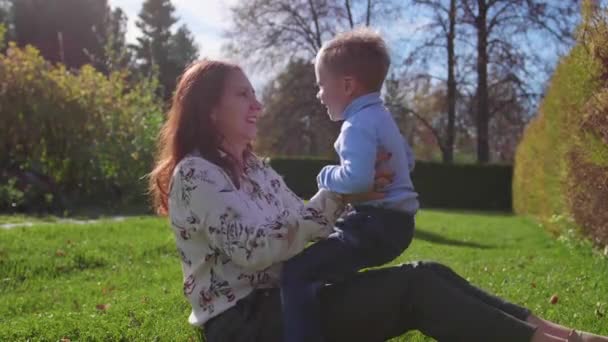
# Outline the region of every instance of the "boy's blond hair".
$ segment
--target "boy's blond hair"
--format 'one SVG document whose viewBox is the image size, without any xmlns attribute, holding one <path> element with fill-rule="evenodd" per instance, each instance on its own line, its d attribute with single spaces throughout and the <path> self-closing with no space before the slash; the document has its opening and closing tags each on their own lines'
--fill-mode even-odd
<svg viewBox="0 0 608 342">
<path fill-rule="evenodd" d="M 380 91 L 387 74 L 390 63 L 390 58 L 386 44 L 382 37 L 376 32 L 368 28 L 360 28 L 339 34 L 331 40 L 324 44 L 318 54 L 316 62 L 321 64 L 331 72 L 342 76 L 346 75 L 355 77 L 360 83 L 370 91 Z"/>
</svg>

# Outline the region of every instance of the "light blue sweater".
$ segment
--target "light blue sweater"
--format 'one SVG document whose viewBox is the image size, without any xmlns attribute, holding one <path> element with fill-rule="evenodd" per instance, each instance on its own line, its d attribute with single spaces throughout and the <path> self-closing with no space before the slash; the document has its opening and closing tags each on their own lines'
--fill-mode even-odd
<svg viewBox="0 0 608 342">
<path fill-rule="evenodd" d="M 354 99 L 344 111 L 344 119 L 340 133 L 334 145 L 336 151 L 340 158 L 340 165 L 329 165 L 324 167 L 317 177 L 318 188 L 325 188 L 337 193 L 350 194 L 371 191 L 374 181 L 376 153 L 380 147 L 391 154 L 391 159 L 385 162 L 387 169 L 393 171 L 395 176 L 393 182 L 382 191 L 386 191 L 386 197 L 380 200 L 370 201 L 362 204 L 382 207 L 404 211 L 414 215 L 419 207 L 418 196 L 414 189 L 410 174 L 414 167 L 415 160 L 411 148 L 400 132 L 390 112 L 385 108 L 379 92 L 373 92 Z"/>
</svg>

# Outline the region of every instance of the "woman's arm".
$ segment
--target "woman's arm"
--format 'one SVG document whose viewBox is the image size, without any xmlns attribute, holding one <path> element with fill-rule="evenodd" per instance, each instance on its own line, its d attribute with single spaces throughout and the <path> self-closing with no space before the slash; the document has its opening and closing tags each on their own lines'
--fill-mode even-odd
<svg viewBox="0 0 608 342">
<path fill-rule="evenodd" d="M 242 197 L 242 193 L 235 190 L 227 175 L 218 167 L 200 158 L 188 158 L 179 164 L 175 171 L 171 198 L 182 204 L 180 209 L 189 217 L 186 221 L 188 225 L 202 230 L 211 248 L 223 253 L 235 263 L 246 269 L 255 270 L 262 270 L 273 264 L 283 261 L 303 250 L 307 242 L 318 235 L 321 230 L 331 231 L 336 218 L 324 214 L 325 211 L 336 211 L 338 204 L 332 202 L 331 195 L 321 195 L 305 208 L 300 200 L 300 206 L 285 205 L 284 210 L 268 215 L 274 217 L 264 223 L 264 219 L 252 216 L 261 214 L 252 199 Z"/>
<path fill-rule="evenodd" d="M 279 198 L 287 209 L 295 213 L 295 217 L 301 218 L 304 228 L 311 233 L 310 238 L 314 239 L 326 237 L 333 231 L 334 224 L 338 217 L 343 213 L 345 206 L 344 196 L 330 191 L 326 189 L 320 189 L 307 203 L 299 197 L 288 188 L 283 178 L 271 168 L 267 167 L 270 182 L 275 193 Z"/>
</svg>

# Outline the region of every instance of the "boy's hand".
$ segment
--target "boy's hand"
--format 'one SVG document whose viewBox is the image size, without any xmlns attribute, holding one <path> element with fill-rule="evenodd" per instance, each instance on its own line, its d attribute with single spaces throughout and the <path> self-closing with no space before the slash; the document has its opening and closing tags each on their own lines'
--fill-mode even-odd
<svg viewBox="0 0 608 342">
<path fill-rule="evenodd" d="M 375 175 L 374 183 L 374 187 L 373 190 L 376 191 L 381 191 L 390 184 L 391 184 L 394 178 L 394 173 L 389 171 L 383 171 L 381 172 L 377 171 Z"/>
<path fill-rule="evenodd" d="M 358 204 L 358 203 L 381 199 L 385 197 L 385 193 L 373 191 L 369 191 L 371 192 L 352 194 L 344 194 L 342 195 L 344 203 L 345 204 Z"/>
<path fill-rule="evenodd" d="M 375 165 L 375 171 L 373 190 L 372 188 L 369 192 L 353 194 L 344 194 L 343 197 L 345 203 L 356 204 L 362 202 L 381 199 L 387 195 L 382 190 L 392 182 L 394 177 L 394 172 L 388 171 L 382 169 L 382 162 L 389 160 L 391 158 L 391 154 L 383 150 L 379 150 L 377 154 Z"/>
<path fill-rule="evenodd" d="M 393 155 L 389 152 L 387 152 L 383 149 L 379 149 L 377 152 L 375 164 L 376 168 L 383 162 L 386 161 L 390 160 L 390 159 L 392 156 Z"/>
<path fill-rule="evenodd" d="M 374 186 L 373 191 L 380 191 L 390 184 L 393 180 L 394 176 L 394 172 L 387 170 L 382 167 L 384 162 L 388 161 L 392 156 L 392 154 L 382 149 L 377 150 L 377 155 L 375 163 L 375 167 Z"/>
</svg>

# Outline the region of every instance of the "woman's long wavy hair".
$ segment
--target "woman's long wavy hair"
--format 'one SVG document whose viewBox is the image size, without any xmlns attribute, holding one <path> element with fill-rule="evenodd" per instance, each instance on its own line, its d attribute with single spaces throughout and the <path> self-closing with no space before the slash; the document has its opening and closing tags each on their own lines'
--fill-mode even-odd
<svg viewBox="0 0 608 342">
<path fill-rule="evenodd" d="M 202 60 L 193 63 L 185 70 L 178 83 L 167 119 L 160 132 L 157 142 L 157 153 L 155 167 L 149 176 L 149 190 L 151 194 L 155 211 L 159 214 L 164 215 L 168 214 L 168 194 L 172 175 L 176 166 L 187 154 L 198 151 L 202 157 L 223 168 L 238 188 L 241 171 L 236 159 L 229 155 L 222 157 L 220 147 L 223 138 L 218 130 L 214 127 L 211 117 L 212 110 L 219 105 L 224 93 L 226 80 L 230 73 L 236 71 L 242 71 L 239 66 L 227 62 L 211 60 Z M 252 153 L 250 145 L 245 152 L 246 156 Z"/>
</svg>

